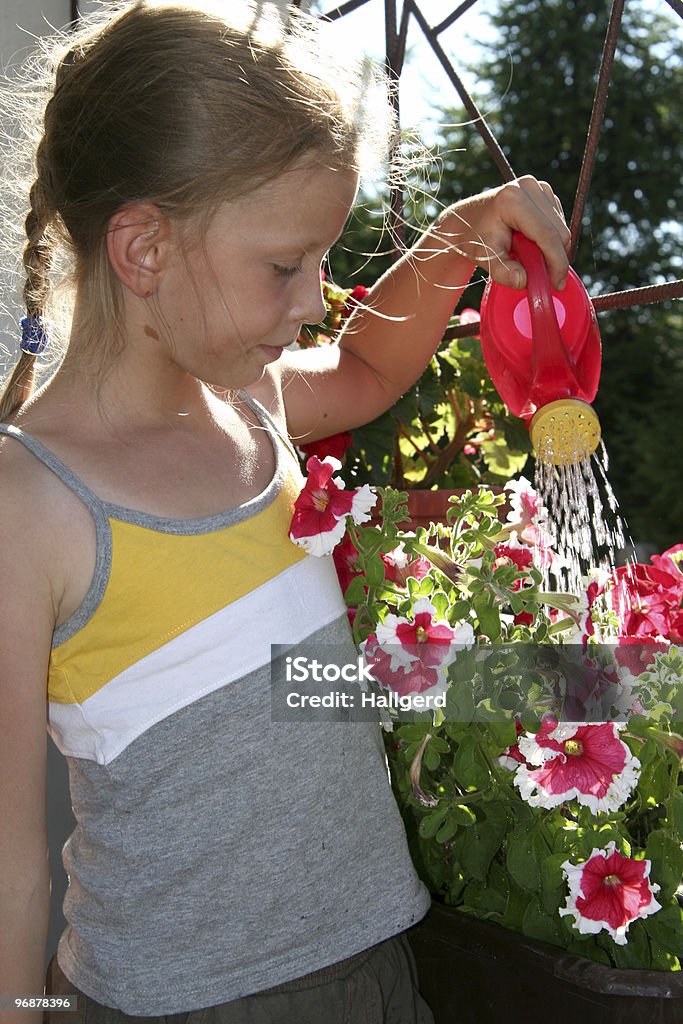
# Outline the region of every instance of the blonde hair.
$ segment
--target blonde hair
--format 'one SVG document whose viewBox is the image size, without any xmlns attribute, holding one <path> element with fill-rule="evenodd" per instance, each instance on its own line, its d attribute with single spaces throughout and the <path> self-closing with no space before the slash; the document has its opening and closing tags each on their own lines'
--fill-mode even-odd
<svg viewBox="0 0 683 1024">
<path fill-rule="evenodd" d="M 21 88 L 16 81 L 5 85 L 1 107 L 14 126 L 7 166 L 17 169 L 19 151 L 33 151 L 33 181 L 27 190 L 26 177 L 15 173 L 14 194 L 30 195 L 23 250 L 24 300 L 28 316 L 45 318 L 58 280 L 66 278 L 79 292 L 85 311 L 82 335 L 108 353 L 115 352 L 121 325 L 120 290 L 107 256 L 106 229 L 115 211 L 135 201 L 149 201 L 176 218 L 212 213 L 223 200 L 242 196 L 285 171 L 305 154 L 311 153 L 333 168 L 351 168 L 363 175 L 386 155 L 394 128 L 385 78 L 366 63 L 342 66 L 332 53 L 329 27 L 291 7 L 285 13 L 270 3 L 234 0 L 228 6 L 218 0 L 139 0 L 133 3 L 106 5 L 105 11 L 89 18 L 75 35 L 50 39 L 25 71 Z M 34 388 L 35 355 L 23 352 L 0 397 L 0 419 L 6 418 L 28 399 Z"/>
</svg>

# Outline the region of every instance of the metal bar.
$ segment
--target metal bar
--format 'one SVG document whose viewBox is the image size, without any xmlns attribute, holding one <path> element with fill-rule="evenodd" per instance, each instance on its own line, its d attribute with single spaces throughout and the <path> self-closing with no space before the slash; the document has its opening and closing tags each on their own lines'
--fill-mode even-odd
<svg viewBox="0 0 683 1024">
<path fill-rule="evenodd" d="M 666 0 L 672 8 L 679 16 L 683 18 L 683 3 L 679 0 Z"/>
<path fill-rule="evenodd" d="M 78 0 L 71 0 L 70 6 L 71 10 L 70 19 L 71 23 L 77 23 L 80 19 L 80 13 Z"/>
<path fill-rule="evenodd" d="M 454 12 L 433 28 L 434 34 L 438 36 L 440 34 L 452 24 L 477 2 L 477 0 L 465 0 Z"/>
<path fill-rule="evenodd" d="M 596 312 L 617 309 L 627 308 L 632 306 L 650 304 L 683 297 L 683 279 L 679 279 L 660 285 L 649 286 L 601 295 L 591 299 Z"/>
<path fill-rule="evenodd" d="M 502 176 L 505 181 L 514 180 L 516 176 L 505 155 L 492 134 L 483 116 L 458 76 L 430 26 L 424 17 L 415 0 L 405 0 L 416 19 L 451 82 L 460 96 L 464 106 L 471 118 L 474 122 Z"/>
<path fill-rule="evenodd" d="M 571 243 L 569 255 L 570 263 L 574 258 L 578 245 L 585 205 L 591 181 L 603 121 L 613 62 L 625 0 L 613 0 L 608 27 L 600 64 L 598 79 L 581 168 L 571 219 Z"/>
<path fill-rule="evenodd" d="M 400 146 L 400 111 L 399 84 L 402 67 L 401 48 L 405 53 L 405 46 L 401 47 L 397 24 L 396 0 L 384 0 L 385 18 L 386 68 L 390 83 L 389 97 L 395 113 L 397 129 L 396 136 L 392 143 L 391 162 L 393 166 Z M 394 259 L 399 259 L 405 250 L 404 211 L 403 194 L 400 186 L 391 185 L 389 227 Z M 405 5 L 403 13 L 405 18 Z"/>
<path fill-rule="evenodd" d="M 604 294 L 591 299 L 595 311 L 600 312 L 628 308 L 639 305 L 654 304 L 665 301 L 683 297 L 683 279 L 678 279 L 661 285 L 649 286 Z M 480 334 L 480 322 L 461 324 L 447 329 L 444 335 L 445 340 L 463 337 L 476 336 Z"/>
<path fill-rule="evenodd" d="M 370 1 L 368 0 L 348 0 L 346 2 L 333 9 L 329 13 L 317 15 L 318 17 L 333 21 L 338 19 L 352 12 Z"/>
</svg>

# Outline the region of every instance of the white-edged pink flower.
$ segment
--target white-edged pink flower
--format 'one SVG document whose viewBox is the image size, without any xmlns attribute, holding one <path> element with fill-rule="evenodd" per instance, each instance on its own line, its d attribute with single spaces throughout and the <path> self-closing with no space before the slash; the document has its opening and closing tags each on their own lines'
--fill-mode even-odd
<svg viewBox="0 0 683 1024">
<path fill-rule="evenodd" d="M 556 723 L 553 718 L 544 719 L 539 733 L 519 736 L 519 749 L 528 764 L 521 764 L 517 769 L 514 781 L 522 796 L 531 806 L 554 807 L 568 800 L 575 799 L 581 804 L 589 807 L 593 813 L 615 811 L 625 802 L 637 784 L 641 765 L 618 735 L 618 730 L 624 726 L 613 722 L 596 724 Z"/>
<path fill-rule="evenodd" d="M 408 578 L 412 577 L 419 581 L 427 575 L 431 568 L 431 564 L 427 558 L 422 555 L 415 557 L 407 553 L 402 542 L 388 553 L 381 553 L 381 557 L 385 567 L 385 579 L 404 587 Z"/>
<path fill-rule="evenodd" d="M 513 541 L 516 533 L 517 541 L 533 550 L 534 564 L 541 568 L 551 568 L 556 572 L 562 562 L 553 548 L 554 539 L 548 525 L 548 510 L 542 503 L 538 493 L 528 479 L 523 476 L 506 484 L 504 489 L 508 492 L 510 508 L 507 517 L 507 522 L 514 531 L 512 535 Z"/>
<path fill-rule="evenodd" d="M 351 516 L 356 525 L 370 520 L 370 511 L 377 501 L 377 495 L 368 484 L 359 489 L 346 491 L 343 479 L 332 474 L 342 468 L 340 461 L 330 456 L 321 461 L 317 456 L 313 456 L 305 463 L 308 474 L 305 485 L 295 503 L 289 534 L 290 539 L 309 553 L 316 556 L 328 555 L 343 538 L 346 528 L 346 517 Z"/>
<path fill-rule="evenodd" d="M 617 851 L 615 842 L 611 841 L 604 850 L 594 848 L 588 861 L 576 865 L 566 860 L 562 866 L 569 888 L 566 906 L 558 911 L 561 916 L 571 915 L 575 918 L 573 926 L 584 934 L 596 934 L 602 930 L 608 931 L 617 945 L 624 945 L 628 942 L 626 933 L 631 922 L 655 913 L 662 908 L 655 898 L 661 887 L 650 880 L 651 861 L 644 859 L 638 860 L 624 856 Z"/>
<path fill-rule="evenodd" d="M 392 664 L 392 656 L 378 644 L 376 634 L 371 634 L 361 645 L 365 663 L 371 667 L 373 678 L 383 687 L 394 692 L 403 697 L 413 694 L 429 693 L 431 697 L 441 696 L 447 691 L 447 681 L 445 670 L 442 665 L 428 665 L 418 658 L 407 664 L 399 664 L 396 668 Z"/>
<path fill-rule="evenodd" d="M 463 622 L 452 628 L 446 621 L 437 619 L 437 610 L 427 597 L 419 599 L 413 604 L 413 620 L 390 613 L 376 628 L 377 643 L 391 655 L 391 666 L 394 670 L 418 660 L 428 667 L 435 667 L 448 664 L 453 660 L 459 650 L 473 646 L 474 634 L 471 624 Z"/>
<path fill-rule="evenodd" d="M 538 531 L 545 526 L 548 516 L 548 511 L 542 503 L 534 487 L 527 478 L 523 477 L 507 482 L 504 489 L 508 492 L 510 507 L 507 517 L 507 522 L 514 526 L 520 540 L 530 546 L 535 546 Z"/>
</svg>

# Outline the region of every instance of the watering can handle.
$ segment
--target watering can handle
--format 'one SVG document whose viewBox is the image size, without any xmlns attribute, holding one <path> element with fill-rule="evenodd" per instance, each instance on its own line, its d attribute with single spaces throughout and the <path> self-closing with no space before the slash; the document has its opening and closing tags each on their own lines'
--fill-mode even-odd
<svg viewBox="0 0 683 1024">
<path fill-rule="evenodd" d="M 567 387 L 571 393 L 577 385 L 574 369 L 561 336 L 553 300 L 548 272 L 542 252 L 538 246 L 520 232 L 514 231 L 512 237 L 511 256 L 518 259 L 524 267 L 527 275 L 526 289 L 528 300 L 533 340 L 533 352 L 532 357 L 535 380 L 541 381 L 551 376 L 560 387 Z"/>
</svg>

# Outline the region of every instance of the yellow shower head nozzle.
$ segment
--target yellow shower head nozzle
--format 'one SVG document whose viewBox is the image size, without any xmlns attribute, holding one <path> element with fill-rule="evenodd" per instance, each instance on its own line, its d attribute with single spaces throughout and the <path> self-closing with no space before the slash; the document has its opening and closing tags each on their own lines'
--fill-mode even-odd
<svg viewBox="0 0 683 1024">
<path fill-rule="evenodd" d="M 540 408 L 533 417 L 530 424 L 530 436 L 537 458 L 541 461 L 556 465 L 568 465 L 589 457 L 596 449 L 600 441 L 601 435 L 600 423 L 596 414 L 590 405 L 580 399 L 559 399 Z"/>
</svg>

